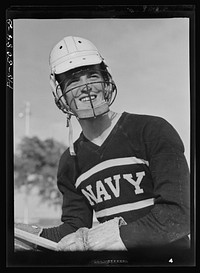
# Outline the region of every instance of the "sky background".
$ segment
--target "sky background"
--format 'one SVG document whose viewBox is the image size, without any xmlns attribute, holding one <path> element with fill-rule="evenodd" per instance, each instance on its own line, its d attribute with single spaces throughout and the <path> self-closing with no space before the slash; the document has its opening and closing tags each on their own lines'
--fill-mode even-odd
<svg viewBox="0 0 200 273">
<path fill-rule="evenodd" d="M 18 113 L 24 113 L 26 101 L 30 102 L 31 111 L 30 122 L 30 136 L 37 136 L 41 139 L 54 138 L 68 146 L 68 130 L 66 126 L 66 117 L 55 105 L 49 82 L 49 54 L 54 45 L 66 36 L 76 36 L 86 38 L 94 44 L 105 59 L 111 70 L 113 78 L 118 88 L 118 95 L 110 109 L 120 112 L 126 111 L 133 113 L 154 115 L 163 117 L 173 125 L 183 140 L 185 147 L 185 154 L 189 164 L 190 156 L 190 100 L 189 77 L 189 18 L 172 18 L 168 19 L 14 19 L 14 26 L 14 145 L 14 149 L 25 134 L 25 118 L 20 118 Z M 72 117 L 74 133 L 74 140 L 79 136 L 81 129 L 76 119 Z"/>
</svg>

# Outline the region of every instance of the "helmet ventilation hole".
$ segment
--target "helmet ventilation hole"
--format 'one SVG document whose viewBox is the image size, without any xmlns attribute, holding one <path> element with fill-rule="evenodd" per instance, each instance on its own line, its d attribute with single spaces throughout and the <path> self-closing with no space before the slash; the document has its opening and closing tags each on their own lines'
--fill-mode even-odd
<svg viewBox="0 0 200 273">
<path fill-rule="evenodd" d="M 79 39 L 78 43 L 82 43 Z"/>
<path fill-rule="evenodd" d="M 59 49 L 62 49 L 62 46 L 60 46 Z"/>
</svg>

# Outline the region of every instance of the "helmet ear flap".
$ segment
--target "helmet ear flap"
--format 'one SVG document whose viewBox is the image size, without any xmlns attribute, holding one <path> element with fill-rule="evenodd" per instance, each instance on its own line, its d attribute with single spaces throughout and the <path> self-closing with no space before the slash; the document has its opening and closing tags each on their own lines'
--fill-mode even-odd
<svg viewBox="0 0 200 273">
<path fill-rule="evenodd" d="M 104 95 L 106 100 L 109 101 L 110 95 L 112 91 L 112 88 L 110 82 L 107 83 L 106 81 L 104 88 Z"/>
<path fill-rule="evenodd" d="M 50 83 L 53 95 L 54 95 L 55 102 L 58 108 L 64 112 L 64 114 L 65 112 L 66 114 L 69 109 L 69 107 L 66 102 L 64 98 L 60 87 L 55 78 L 55 74 L 53 72 L 50 76 Z"/>
<path fill-rule="evenodd" d="M 115 99 L 117 93 L 117 89 L 115 83 L 111 77 L 110 81 L 105 83 L 104 90 L 104 96 L 106 100 L 109 104 L 109 106 L 112 104 Z"/>
<path fill-rule="evenodd" d="M 69 110 L 69 108 L 63 96 L 63 94 L 59 85 L 57 85 L 56 91 L 57 99 L 56 103 L 57 105 L 62 111 L 66 113 L 67 110 Z"/>
</svg>

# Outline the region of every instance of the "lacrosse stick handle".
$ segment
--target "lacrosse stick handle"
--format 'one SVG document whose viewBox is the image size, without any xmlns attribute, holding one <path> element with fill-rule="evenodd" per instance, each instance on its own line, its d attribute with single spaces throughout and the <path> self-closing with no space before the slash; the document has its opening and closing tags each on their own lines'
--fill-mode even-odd
<svg viewBox="0 0 200 273">
<path fill-rule="evenodd" d="M 57 249 L 57 243 L 47 239 L 34 234 L 32 234 L 30 233 L 17 228 L 15 228 L 14 233 L 15 238 L 21 239 L 26 241 L 37 245 L 45 248 L 48 249 L 56 251 Z"/>
</svg>

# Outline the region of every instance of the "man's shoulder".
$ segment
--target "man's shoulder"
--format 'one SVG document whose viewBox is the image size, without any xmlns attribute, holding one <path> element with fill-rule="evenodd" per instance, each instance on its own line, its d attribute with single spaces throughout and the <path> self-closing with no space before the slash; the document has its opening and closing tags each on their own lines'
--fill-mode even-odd
<svg viewBox="0 0 200 273">
<path fill-rule="evenodd" d="M 129 114 L 128 112 L 127 117 L 127 122 L 125 126 L 126 129 L 132 136 L 141 137 L 146 141 L 156 141 L 160 138 L 165 139 L 170 142 L 176 143 L 176 145 L 180 146 L 181 150 L 183 144 L 181 139 L 178 133 L 171 123 L 164 118 L 159 116 L 148 115 L 138 114 Z"/>
<path fill-rule="evenodd" d="M 127 133 L 131 138 L 137 138 L 141 139 L 142 138 L 145 140 L 157 139 L 158 137 L 163 135 L 167 136 L 171 131 L 173 136 L 174 132 L 174 129 L 173 131 L 172 127 L 169 122 L 165 119 L 159 116 L 149 115 L 143 114 L 125 113 L 125 117 L 124 122 L 122 126 L 123 131 Z"/>
<path fill-rule="evenodd" d="M 59 160 L 59 169 L 62 169 L 63 165 L 65 168 L 67 163 L 68 165 L 71 159 L 70 152 L 69 153 L 69 148 L 67 148 L 62 154 Z"/>
<path fill-rule="evenodd" d="M 162 117 L 153 115 L 143 114 L 139 114 L 124 112 L 125 118 L 128 122 L 133 122 L 139 125 L 145 125 L 154 123 L 155 124 L 163 124 L 168 122 Z"/>
</svg>

